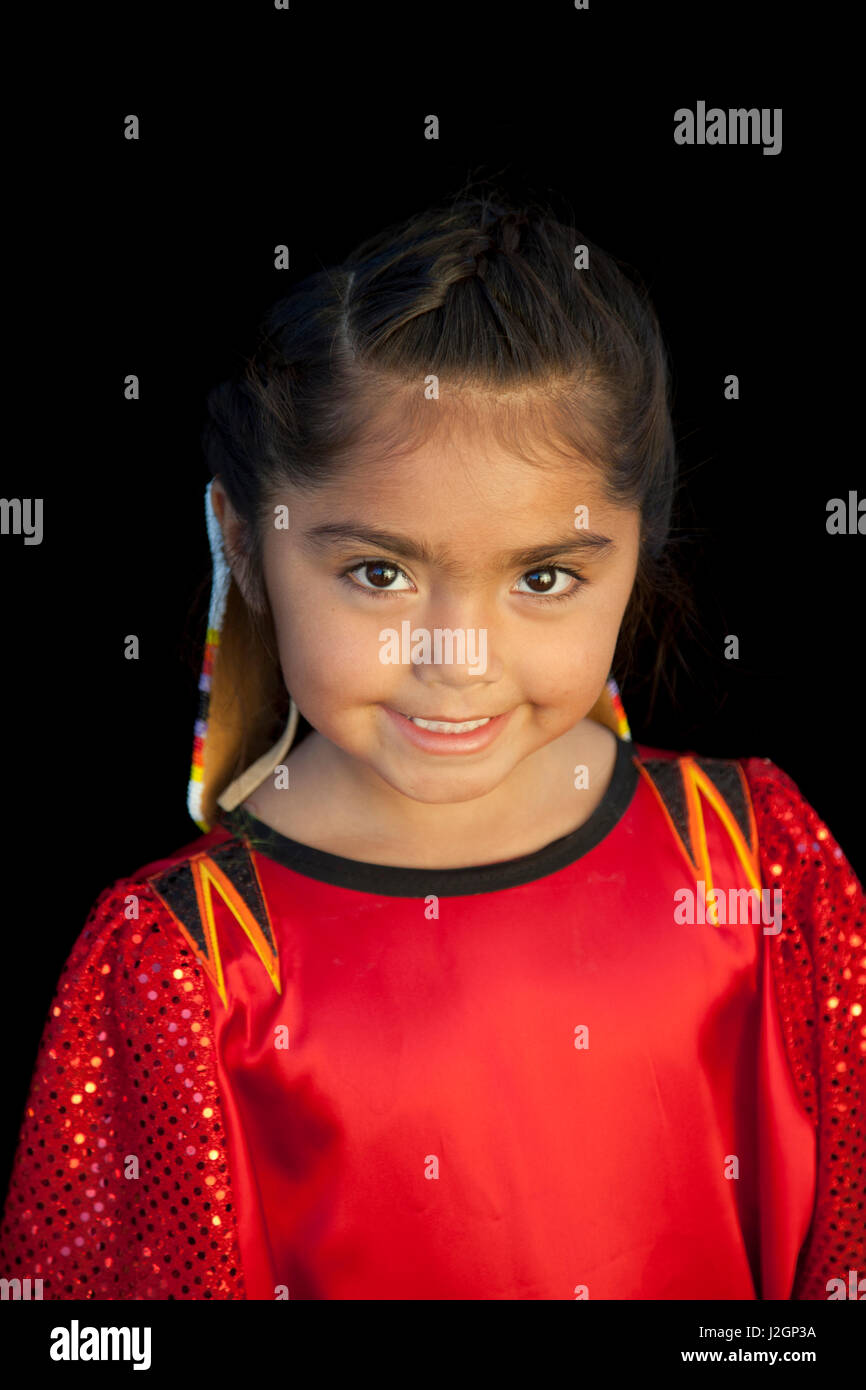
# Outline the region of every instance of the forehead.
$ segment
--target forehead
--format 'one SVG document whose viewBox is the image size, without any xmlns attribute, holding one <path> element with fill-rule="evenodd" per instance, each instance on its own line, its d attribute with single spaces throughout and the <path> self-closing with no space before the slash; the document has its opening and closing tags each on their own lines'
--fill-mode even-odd
<svg viewBox="0 0 866 1390">
<path fill-rule="evenodd" d="M 587 423 L 586 436 L 596 456 L 592 460 L 558 430 L 548 401 L 505 396 L 448 394 L 444 399 L 427 401 L 414 387 L 412 397 L 396 392 L 389 404 L 368 415 L 358 441 L 345 457 L 338 459 L 327 481 L 313 488 L 288 487 L 286 500 L 294 504 L 293 516 L 304 526 L 345 519 L 385 526 L 446 547 L 459 547 L 470 539 L 477 548 L 521 541 L 547 543 L 552 526 L 560 536 L 565 528 L 575 529 L 576 509 L 587 509 L 589 517 L 581 523 L 593 530 L 629 527 L 631 509 L 618 506 L 608 498 L 598 441 Z"/>
</svg>

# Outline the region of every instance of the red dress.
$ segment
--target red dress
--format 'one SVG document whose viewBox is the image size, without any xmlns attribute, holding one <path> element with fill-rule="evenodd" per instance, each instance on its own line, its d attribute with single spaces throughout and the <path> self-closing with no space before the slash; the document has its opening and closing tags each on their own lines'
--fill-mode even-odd
<svg viewBox="0 0 866 1390">
<path fill-rule="evenodd" d="M 46 1299 L 827 1299 L 829 1280 L 865 1272 L 863 1183 L 866 1046 L 864 892 L 834 838 L 785 773 L 765 759 L 703 760 L 621 742 L 611 787 L 584 826 L 532 855 L 470 869 L 428 870 L 367 865 L 301 846 L 237 811 L 193 843 L 102 892 L 63 971 L 40 1046 L 4 1215 L 1 1267 L 5 1278 L 41 1278 Z M 741 907 L 756 873 L 765 891 L 757 917 Z"/>
</svg>

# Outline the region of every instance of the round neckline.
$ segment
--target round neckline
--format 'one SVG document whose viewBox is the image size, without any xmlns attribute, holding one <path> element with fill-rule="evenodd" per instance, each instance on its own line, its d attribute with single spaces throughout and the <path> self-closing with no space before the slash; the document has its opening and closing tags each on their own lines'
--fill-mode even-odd
<svg viewBox="0 0 866 1390">
<path fill-rule="evenodd" d="M 393 897 L 459 896 L 490 892 L 526 884 L 550 875 L 581 858 L 605 839 L 627 811 L 638 783 L 637 752 L 631 740 L 619 739 L 613 771 L 606 792 L 587 820 L 571 832 L 530 853 L 510 859 L 454 868 L 426 868 L 376 864 L 338 855 L 299 842 L 274 830 L 242 807 L 222 813 L 220 822 L 233 836 L 260 855 L 314 880 L 366 893 Z"/>
</svg>

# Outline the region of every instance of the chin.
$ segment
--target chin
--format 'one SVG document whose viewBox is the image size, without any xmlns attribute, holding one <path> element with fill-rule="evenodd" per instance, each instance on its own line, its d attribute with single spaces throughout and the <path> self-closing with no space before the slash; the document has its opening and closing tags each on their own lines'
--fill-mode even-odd
<svg viewBox="0 0 866 1390">
<path fill-rule="evenodd" d="M 461 775 L 451 774 L 446 777 L 413 780 L 409 777 L 395 778 L 380 771 L 379 775 L 393 788 L 408 798 L 423 804 L 454 804 L 476 800 L 494 790 L 504 779 L 507 773 L 494 777 L 488 772 L 483 777 L 479 775 L 473 776 L 467 771 Z"/>
</svg>

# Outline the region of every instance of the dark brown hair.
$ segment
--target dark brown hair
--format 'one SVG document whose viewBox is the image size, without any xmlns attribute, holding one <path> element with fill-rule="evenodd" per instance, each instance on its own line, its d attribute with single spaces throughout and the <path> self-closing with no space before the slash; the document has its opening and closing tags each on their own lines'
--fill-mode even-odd
<svg viewBox="0 0 866 1390">
<path fill-rule="evenodd" d="M 641 509 L 640 551 L 636 579 L 617 642 L 613 671 L 626 697 L 630 682 L 651 679 L 653 702 L 660 679 L 670 686 L 671 657 L 681 660 L 675 634 L 694 619 L 693 594 L 669 553 L 678 472 L 667 353 L 654 308 L 639 276 L 588 239 L 548 204 L 510 201 L 499 191 L 472 195 L 466 192 L 376 234 L 357 247 L 341 265 L 311 274 L 269 310 L 260 329 L 259 345 L 238 377 L 211 390 L 203 442 L 210 471 L 220 475 L 233 508 L 244 523 L 245 544 L 232 559 L 243 575 L 255 659 L 269 665 L 269 694 L 258 684 L 259 708 L 248 711 L 249 735 L 239 753 L 238 772 L 266 747 L 287 707 L 262 572 L 263 527 L 272 523 L 272 496 L 286 484 L 313 489 L 375 448 L 376 458 L 396 457 L 423 437 L 438 414 L 424 400 L 423 381 L 434 374 L 449 392 L 449 405 L 477 417 L 482 410 L 492 432 L 534 466 L 532 442 L 596 466 L 611 502 Z M 635 671 L 633 657 L 639 634 L 650 635 L 654 649 L 651 670 Z M 587 247 L 588 265 L 576 268 L 578 247 Z"/>
</svg>

